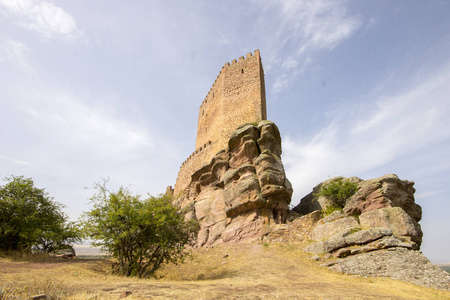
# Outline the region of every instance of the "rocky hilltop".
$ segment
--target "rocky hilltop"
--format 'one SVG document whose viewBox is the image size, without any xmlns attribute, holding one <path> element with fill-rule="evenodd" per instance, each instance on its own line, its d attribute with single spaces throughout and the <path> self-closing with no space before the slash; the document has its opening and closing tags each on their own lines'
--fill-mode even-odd
<svg viewBox="0 0 450 300">
<path fill-rule="evenodd" d="M 292 210 L 290 218 L 293 222 L 283 225 L 279 225 L 263 239 L 270 241 L 289 243 L 300 242 L 308 242 L 304 251 L 313 254 L 312 258 L 321 262 L 331 270 L 356 275 L 389 277 L 429 287 L 446 290 L 450 290 L 450 275 L 433 264 L 419 251 L 423 236 L 419 222 L 422 216 L 422 209 L 414 200 L 414 182 L 400 179 L 394 173 L 365 181 L 357 177 L 343 178 L 333 178 L 321 183 L 315 187 L 311 193 L 301 199 L 301 203 Z M 323 187 L 337 181 L 354 183 L 356 188 L 354 194 L 340 201 L 334 200 L 330 197 L 321 196 L 319 192 Z"/>
<path fill-rule="evenodd" d="M 200 229 L 198 236 L 198 246 L 210 246 L 215 244 L 246 241 L 258 239 L 270 232 L 271 225 L 277 223 L 284 223 L 288 214 L 292 191 L 291 185 L 286 177 L 281 158 L 281 140 L 279 131 L 276 125 L 272 122 L 264 120 L 254 124 L 243 125 L 233 132 L 228 142 L 228 148 L 220 151 L 209 162 L 193 172 L 189 184 L 176 198 L 176 204 L 180 206 L 189 220 L 195 218 L 199 221 Z"/>
<path fill-rule="evenodd" d="M 175 198 L 175 203 L 181 208 L 187 219 L 197 219 L 200 226 L 197 238 L 197 246 L 202 247 L 225 243 L 235 243 L 245 241 L 262 240 L 266 242 L 299 243 L 313 258 L 334 271 L 366 276 L 382 276 L 395 278 L 421 285 L 446 290 L 450 289 L 450 275 L 433 264 L 419 251 L 423 235 L 419 222 L 422 217 L 422 209 L 414 200 L 414 182 L 400 179 L 393 173 L 375 179 L 365 180 L 355 177 L 329 179 L 314 187 L 312 192 L 301 199 L 299 205 L 289 210 L 293 189 L 286 176 L 281 159 L 282 151 L 280 133 L 276 125 L 268 120 L 242 125 L 233 132 L 228 142 L 228 147 L 215 154 L 210 161 L 193 172 L 187 185 Z M 350 195 L 339 200 L 321 194 L 321 189 L 337 182 L 350 183 L 354 189 Z"/>
</svg>

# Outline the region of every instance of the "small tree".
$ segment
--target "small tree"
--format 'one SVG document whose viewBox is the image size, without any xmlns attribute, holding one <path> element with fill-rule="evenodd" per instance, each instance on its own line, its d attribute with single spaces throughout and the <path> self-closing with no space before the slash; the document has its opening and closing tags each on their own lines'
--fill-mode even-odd
<svg viewBox="0 0 450 300">
<path fill-rule="evenodd" d="M 0 187 L 0 249 L 5 250 L 39 250 L 47 252 L 51 252 L 56 250 L 64 244 L 69 244 L 80 240 L 80 235 L 74 223 L 68 221 L 68 216 L 62 212 L 63 205 L 53 200 L 44 189 L 36 188 L 32 179 L 21 176 L 12 176 L 4 179 L 8 183 Z"/>
<path fill-rule="evenodd" d="M 183 260 L 187 253 L 183 247 L 190 242 L 195 230 L 195 224 L 185 221 L 183 216 L 177 212 L 176 208 L 171 203 L 171 198 L 167 196 L 151 197 L 141 202 L 139 195 L 133 195 L 126 189 L 122 187 L 116 192 L 109 192 L 104 184 L 96 184 L 97 193 L 91 199 L 94 207 L 91 211 L 84 213 L 84 228 L 86 236 L 94 240 L 93 245 L 100 246 L 117 260 L 116 273 L 127 276 L 150 277 L 164 263 L 171 262 L 176 263 Z"/>
</svg>

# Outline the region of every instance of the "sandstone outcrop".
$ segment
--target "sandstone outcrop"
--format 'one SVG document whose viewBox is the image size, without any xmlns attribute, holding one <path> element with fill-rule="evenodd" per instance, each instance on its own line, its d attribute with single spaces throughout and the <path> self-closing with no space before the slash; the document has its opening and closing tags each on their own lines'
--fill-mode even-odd
<svg viewBox="0 0 450 300">
<path fill-rule="evenodd" d="M 414 182 L 399 179 L 396 175 L 391 174 L 365 181 L 354 177 L 340 179 L 357 183 L 357 191 L 351 196 L 339 203 L 329 198 L 317 195 L 322 187 L 336 180 L 330 179 L 316 186 L 311 193 L 303 198 L 298 206 L 293 209 L 297 214 L 304 214 L 286 227 L 289 227 L 299 219 L 314 220 L 315 224 L 309 224 L 309 240 L 313 242 L 305 248 L 306 252 L 313 254 L 313 260 L 321 260 L 320 255 L 326 260 L 332 256 L 339 258 L 324 264 L 332 270 L 352 274 L 368 276 L 386 276 L 434 288 L 445 289 L 450 289 L 450 275 L 433 265 L 418 250 L 422 241 L 422 233 L 419 223 L 422 213 L 421 207 L 414 200 Z M 318 219 L 317 215 L 318 211 L 329 211 L 329 207 L 337 210 L 325 217 Z M 287 228 L 285 232 L 291 232 L 292 228 Z M 282 241 L 283 237 L 277 238 Z"/>
<path fill-rule="evenodd" d="M 281 158 L 281 140 L 279 130 L 273 122 L 267 121 L 261 121 L 257 124 L 249 124 L 239 127 L 231 136 L 228 143 L 228 148 L 217 153 L 210 162 L 197 170 L 192 174 L 190 183 L 182 193 L 175 195 L 177 204 L 182 208 L 188 218 L 195 218 L 199 221 L 198 246 L 257 239 L 268 233 L 272 224 L 277 223 L 284 223 L 289 210 L 288 206 L 291 200 L 292 190 L 291 184 L 286 177 Z"/>
<path fill-rule="evenodd" d="M 422 213 L 421 207 L 414 202 L 414 182 L 400 179 L 394 174 L 389 174 L 378 178 L 365 181 L 355 177 L 343 179 L 359 184 L 356 192 L 342 203 L 337 203 L 332 200 L 322 196 L 315 199 L 321 187 L 333 181 L 334 179 L 327 180 L 314 188 L 312 193 L 303 198 L 298 206 L 292 210 L 303 213 L 308 213 L 315 210 L 324 210 L 331 206 L 341 209 L 320 221 L 313 230 L 312 240 L 323 241 L 340 232 L 362 230 L 372 228 L 386 228 L 392 231 L 394 236 L 405 242 L 411 242 L 412 248 L 419 249 L 422 239 L 422 232 L 418 221 L 420 221 Z"/>
</svg>

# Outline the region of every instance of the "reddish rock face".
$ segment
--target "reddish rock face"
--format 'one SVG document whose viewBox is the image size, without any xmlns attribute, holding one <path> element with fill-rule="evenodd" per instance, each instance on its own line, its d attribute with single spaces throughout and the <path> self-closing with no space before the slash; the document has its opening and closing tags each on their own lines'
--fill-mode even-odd
<svg viewBox="0 0 450 300">
<path fill-rule="evenodd" d="M 284 223 L 289 210 L 292 193 L 292 186 L 286 177 L 283 165 L 281 161 L 281 139 L 277 126 L 269 121 L 262 121 L 257 125 L 245 125 L 238 128 L 232 135 L 228 144 L 228 148 L 221 151 L 214 156 L 210 163 L 200 168 L 192 174 L 190 185 L 174 200 L 185 212 L 187 218 L 196 218 L 200 224 L 198 239 L 198 246 L 257 239 L 268 233 L 273 223 Z"/>
<path fill-rule="evenodd" d="M 329 216 L 318 221 L 312 230 L 311 239 L 319 242 L 310 246 L 307 251 L 314 253 L 331 252 L 338 256 L 352 255 L 363 252 L 393 247 L 404 247 L 410 249 L 419 249 L 422 241 L 422 232 L 418 222 L 421 218 L 422 211 L 420 206 L 414 202 L 414 182 L 399 179 L 395 174 L 389 174 L 378 178 L 364 181 L 354 177 L 341 179 L 358 183 L 358 188 L 354 195 L 345 200 L 342 207 Z M 332 200 L 322 196 L 315 200 L 314 194 L 319 192 L 322 186 L 327 184 L 335 179 L 330 179 L 320 184 L 314 188 L 312 193 L 303 198 L 298 206 L 293 209 L 302 215 L 311 211 L 324 210 L 330 205 L 339 209 L 340 205 Z M 369 241 L 361 240 L 356 237 L 369 230 L 391 232 L 383 236 L 393 236 L 389 238 L 379 236 Z M 359 245 L 357 249 L 345 248 L 355 244 Z M 381 239 L 376 243 L 368 244 L 366 243 Z"/>
<path fill-rule="evenodd" d="M 413 188 L 414 182 L 405 180 L 401 180 L 394 174 L 390 174 L 378 178 L 365 181 L 361 183 L 358 191 L 351 198 L 347 200 L 343 209 L 345 214 L 352 215 L 357 215 L 374 210 L 389 207 L 400 207 L 413 219 L 417 222 L 421 220 L 422 214 L 422 209 L 414 200 L 414 195 L 415 189 Z"/>
</svg>

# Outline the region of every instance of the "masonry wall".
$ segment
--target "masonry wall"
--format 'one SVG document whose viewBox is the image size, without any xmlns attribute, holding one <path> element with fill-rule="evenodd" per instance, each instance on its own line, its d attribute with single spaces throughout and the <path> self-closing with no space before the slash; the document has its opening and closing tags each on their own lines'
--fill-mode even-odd
<svg viewBox="0 0 450 300">
<path fill-rule="evenodd" d="M 246 57 L 242 57 L 224 65 L 203 102 L 200 107 L 199 112 L 196 145 L 196 149 L 192 155 L 183 163 L 180 169 L 174 191 L 175 196 L 189 184 L 191 174 L 200 167 L 209 162 L 214 155 L 219 151 L 228 147 L 228 141 L 233 131 L 239 126 L 245 123 L 254 122 L 267 119 L 264 76 L 259 50 L 257 50 L 253 53 L 248 53 Z"/>
<path fill-rule="evenodd" d="M 231 134 L 238 126 L 248 122 L 254 122 L 266 119 L 266 105 L 264 79 L 264 75 L 259 52 L 257 49 L 254 54 L 249 53 L 246 58 L 242 57 L 224 65 L 207 96 L 200 107 L 199 113 L 196 145 L 196 149 L 209 141 L 217 142 L 214 149 L 218 151 L 227 147 L 227 142 Z"/>
</svg>

